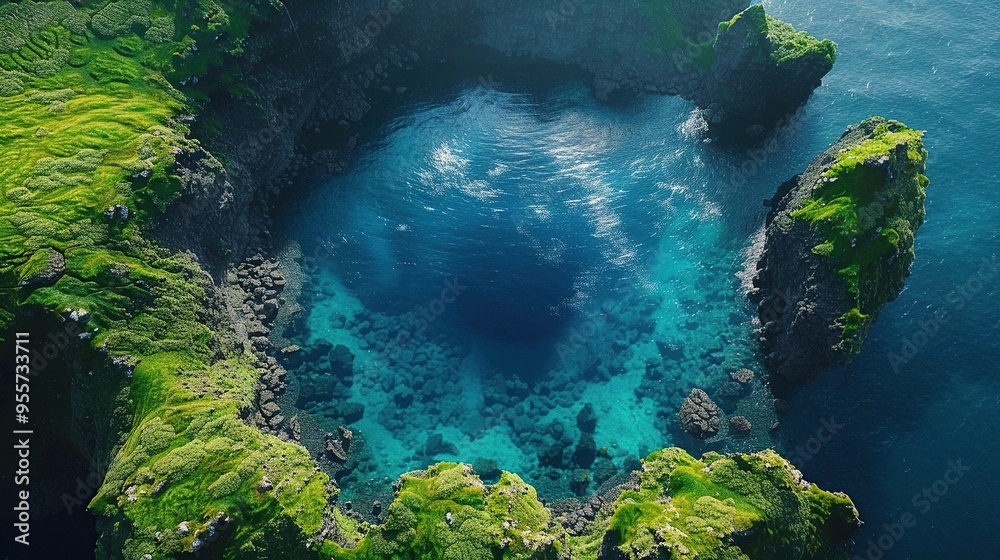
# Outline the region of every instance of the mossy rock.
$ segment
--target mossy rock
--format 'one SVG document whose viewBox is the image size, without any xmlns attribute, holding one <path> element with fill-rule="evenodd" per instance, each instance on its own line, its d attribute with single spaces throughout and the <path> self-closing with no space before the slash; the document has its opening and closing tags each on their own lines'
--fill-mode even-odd
<svg viewBox="0 0 1000 560">
<path fill-rule="evenodd" d="M 652 453 L 644 460 L 638 487 L 623 492 L 614 504 L 598 557 L 602 559 L 645 559 L 744 558 L 750 559 L 793 558 L 824 560 L 847 557 L 849 539 L 860 526 L 856 509 L 850 499 L 843 494 L 826 492 L 804 481 L 791 464 L 771 450 L 753 454 L 723 456 L 710 452 L 698 460 L 676 447 Z"/>
</svg>

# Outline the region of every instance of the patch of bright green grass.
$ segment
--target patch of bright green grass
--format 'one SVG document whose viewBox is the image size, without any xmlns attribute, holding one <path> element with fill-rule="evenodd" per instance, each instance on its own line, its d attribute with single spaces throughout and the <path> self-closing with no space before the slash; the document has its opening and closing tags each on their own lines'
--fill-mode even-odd
<svg viewBox="0 0 1000 560">
<path fill-rule="evenodd" d="M 754 4 L 728 21 L 719 24 L 719 34 L 727 33 L 739 20 L 751 21 L 750 28 L 760 37 L 767 39 L 761 43 L 760 57 L 770 59 L 775 65 L 780 66 L 803 60 L 810 60 L 831 69 L 836 60 L 836 44 L 828 39 L 818 39 L 803 31 L 798 31 L 791 25 L 765 13 L 764 5 Z"/>
<path fill-rule="evenodd" d="M 342 531 L 356 547 L 346 549 L 328 541 L 321 550 L 336 559 L 393 560 L 425 559 L 490 560 L 501 558 L 553 558 L 562 552 L 575 560 L 596 560 L 601 546 L 617 546 L 625 558 L 738 558 L 760 560 L 779 557 L 824 560 L 847 558 L 841 546 L 859 526 L 854 505 L 845 495 L 826 492 L 804 482 L 790 464 L 771 450 L 754 454 L 725 456 L 709 452 L 699 461 L 677 447 L 651 453 L 643 462 L 638 488 L 624 491 L 610 507 L 602 508 L 582 535 L 568 536 L 550 521 L 548 511 L 539 503 L 533 489 L 511 473 L 504 473 L 496 485 L 484 485 L 468 466 L 445 463 L 403 476 L 384 525 L 372 526 L 335 513 Z"/>
<path fill-rule="evenodd" d="M 549 511 L 538 501 L 535 490 L 516 475 L 504 472 L 496 484 L 485 485 L 467 464 L 440 463 L 426 470 L 408 474 L 401 478 L 399 490 L 389 508 L 385 524 L 367 528 L 368 532 L 360 540 L 355 548 L 343 548 L 333 543 L 324 544 L 322 552 L 337 559 L 365 560 L 446 558 L 460 560 L 525 559 L 555 559 L 564 546 L 562 529 L 551 523 Z M 347 530 L 358 531 L 357 525 L 350 525 Z"/>
</svg>

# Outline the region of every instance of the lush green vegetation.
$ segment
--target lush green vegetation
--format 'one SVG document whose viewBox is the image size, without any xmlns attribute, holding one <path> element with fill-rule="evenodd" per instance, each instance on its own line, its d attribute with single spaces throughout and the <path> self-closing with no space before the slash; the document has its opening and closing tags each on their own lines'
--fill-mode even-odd
<svg viewBox="0 0 1000 560">
<path fill-rule="evenodd" d="M 791 25 L 765 13 L 763 5 L 754 4 L 730 20 L 719 25 L 719 34 L 727 33 L 740 19 L 750 20 L 750 27 L 761 37 L 766 37 L 767 41 L 761 42 L 761 52 L 757 54 L 762 58 L 768 58 L 775 64 L 780 66 L 803 60 L 811 60 L 831 69 L 836 59 L 836 44 L 828 39 L 816 39 L 804 31 L 798 31 Z"/>
<path fill-rule="evenodd" d="M 852 356 L 858 351 L 874 312 L 901 290 L 903 281 L 913 260 L 913 242 L 915 231 L 923 221 L 925 189 L 929 182 L 923 174 L 927 155 L 922 142 L 922 132 L 908 128 L 899 122 L 875 118 L 861 124 L 873 130 L 863 141 L 842 148 L 813 189 L 813 195 L 790 215 L 807 222 L 824 240 L 812 249 L 815 254 L 831 259 L 854 304 L 839 320 L 843 328 L 844 347 Z"/>
<path fill-rule="evenodd" d="M 445 463 L 403 477 L 384 525 L 361 524 L 341 514 L 337 519 L 343 535 L 352 535 L 346 548 L 328 543 L 323 550 L 337 559 L 394 560 L 430 559 L 489 560 L 500 558 L 553 558 L 596 559 L 602 546 L 615 546 L 629 559 L 676 558 L 789 558 L 818 559 L 847 558 L 842 545 L 859 526 L 854 505 L 845 495 L 829 493 L 801 480 L 801 474 L 773 451 L 727 457 L 711 452 L 698 461 L 677 447 L 651 453 L 644 461 L 638 489 L 624 491 L 612 506 L 600 511 L 584 535 L 570 536 L 551 523 L 547 510 L 538 502 L 533 489 L 511 473 L 504 473 L 496 485 L 484 485 L 468 466 Z"/>
<path fill-rule="evenodd" d="M 824 491 L 801 480 L 801 476 L 788 462 L 771 450 L 754 454 L 725 456 L 712 452 L 698 461 L 679 448 L 669 448 L 651 454 L 644 460 L 639 489 L 622 492 L 608 520 L 608 530 L 614 533 L 619 550 L 629 559 L 674 558 L 790 558 L 817 559 L 848 558 L 842 544 L 859 526 L 856 511 L 848 496 Z"/>
<path fill-rule="evenodd" d="M 125 427 L 103 485 L 90 507 L 105 521 L 99 556 L 169 558 L 194 550 L 229 558 L 316 556 L 319 551 L 340 558 L 543 558 L 569 554 L 593 558 L 608 524 L 633 543 L 643 543 L 652 524 L 667 522 L 655 500 L 606 515 L 587 536 L 570 539 L 552 521 L 531 487 L 509 472 L 487 487 L 464 466 L 444 464 L 404 476 L 385 525 L 365 525 L 326 505 L 335 490 L 303 448 L 266 435 L 241 421 L 238 412 L 252 401 L 258 373 L 243 355 L 220 356 L 202 313 L 207 281 L 196 262 L 151 243 L 143 234 L 151 218 L 175 201 L 184 185 L 174 169 L 177 156 L 200 149 L 181 116 L 195 113 L 214 83 L 228 84 L 233 78 L 223 67 L 227 59 L 241 54 L 250 22 L 271 10 L 268 0 L 246 0 L 223 5 L 213 0 L 98 0 L 36 2 L 28 0 L 0 6 L 0 186 L 0 328 L 10 325 L 18 307 L 33 306 L 64 316 L 83 317 L 93 353 L 107 353 L 106 367 L 94 374 L 105 376 L 108 394 L 115 394 L 116 422 Z M 755 522 L 734 497 L 732 504 L 710 487 L 679 485 L 675 491 L 695 502 L 688 510 L 722 530 Z M 649 13 L 665 31 L 658 47 L 692 46 L 677 42 L 674 13 L 666 6 Z M 358 546 L 346 549 L 317 537 L 325 518 L 335 520 L 341 535 Z M 834 506 L 812 505 L 812 516 L 824 519 Z M 630 500 L 667 491 L 646 488 Z M 647 470 L 663 462 L 651 455 Z M 711 543 L 701 535 L 691 545 Z M 218 82 L 204 78 L 211 68 Z"/>
<path fill-rule="evenodd" d="M 263 8 L 248 0 L 233 8 L 210 1 L 94 0 L 75 6 L 66 1 L 36 2 L 28 0 L 0 7 L 0 178 L 5 190 L 0 207 L 0 327 L 10 323 L 18 306 L 37 306 L 59 314 L 84 311 L 91 344 L 121 365 L 103 371 L 112 386 L 121 386 L 119 413 L 132 428 L 122 439 L 92 509 L 118 526 L 123 540 L 110 539 L 123 549 L 101 552 L 129 558 L 170 557 L 207 541 L 209 524 L 222 511 L 228 518 L 226 548 L 253 551 L 261 531 L 275 519 L 289 518 L 297 531 L 312 535 L 319 530 L 329 493 L 328 482 L 303 448 L 278 440 L 242 423 L 237 412 L 252 401 L 257 370 L 239 356 L 217 361 L 208 347 L 213 334 L 200 315 L 205 296 L 199 268 L 187 258 L 153 245 L 142 234 L 149 217 L 167 208 L 183 186 L 173 170 L 176 155 L 199 148 L 177 117 L 194 112 L 204 92 L 190 87 L 197 77 L 239 52 L 250 22 Z M 264 493 L 256 488 L 266 475 L 274 487 Z M 31 280 L 51 271 L 44 283 Z M 64 261 L 65 270 L 56 270 L 52 263 Z"/>
<path fill-rule="evenodd" d="M 504 472 L 496 484 L 485 485 L 467 464 L 440 463 L 426 470 L 404 475 L 383 525 L 370 527 L 354 548 L 344 548 L 328 542 L 323 551 L 337 559 L 380 560 L 451 559 L 457 560 L 534 559 L 556 558 L 565 547 L 563 530 L 552 524 L 548 510 L 538 501 L 535 490 L 516 475 Z M 348 522 L 348 531 L 357 531 L 356 527 Z"/>
</svg>

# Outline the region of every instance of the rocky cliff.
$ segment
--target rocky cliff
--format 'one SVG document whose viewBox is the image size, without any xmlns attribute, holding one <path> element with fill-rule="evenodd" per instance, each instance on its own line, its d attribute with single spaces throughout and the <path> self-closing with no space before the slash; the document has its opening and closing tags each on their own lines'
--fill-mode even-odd
<svg viewBox="0 0 1000 560">
<path fill-rule="evenodd" d="M 772 371 L 792 382 L 806 380 L 831 367 L 849 362 L 859 353 L 865 337 L 883 305 L 899 296 L 914 259 L 914 236 L 924 217 L 924 195 L 928 180 L 924 175 L 926 156 L 921 132 L 876 116 L 848 129 L 841 139 L 813 161 L 804 172 L 781 186 L 771 203 L 771 210 L 767 216 L 765 246 L 758 264 L 751 300 L 757 304 L 761 327 L 761 342 L 765 360 Z"/>
</svg>

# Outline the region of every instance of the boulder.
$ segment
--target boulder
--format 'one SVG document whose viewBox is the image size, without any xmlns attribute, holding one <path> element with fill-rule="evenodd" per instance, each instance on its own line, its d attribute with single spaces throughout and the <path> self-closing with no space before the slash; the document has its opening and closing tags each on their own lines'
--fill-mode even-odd
<svg viewBox="0 0 1000 560">
<path fill-rule="evenodd" d="M 679 414 L 679 419 L 683 430 L 699 438 L 710 437 L 718 432 L 721 426 L 719 415 L 719 409 L 706 392 L 695 387 L 683 402 Z"/>
</svg>

